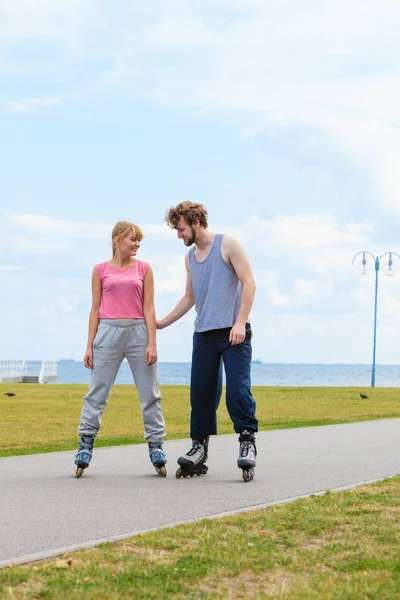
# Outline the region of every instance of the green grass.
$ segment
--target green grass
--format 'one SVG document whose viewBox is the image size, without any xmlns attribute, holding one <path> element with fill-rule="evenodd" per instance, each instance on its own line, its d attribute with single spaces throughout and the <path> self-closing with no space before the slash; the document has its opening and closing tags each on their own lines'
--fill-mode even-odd
<svg viewBox="0 0 400 600">
<path fill-rule="evenodd" d="M 291 600 L 392 600 L 400 598 L 400 476 L 372 485 L 359 487 L 349 491 L 316 496 L 286 504 L 216 520 L 206 520 L 136 537 L 114 544 L 105 544 L 97 548 L 80 551 L 52 559 L 0 571 L 0 599 L 38 598 L 57 600 L 84 598 L 88 600 L 114 600 L 125 598 L 140 600 L 276 599 Z"/>
<path fill-rule="evenodd" d="M 7 456 L 75 449 L 77 444 L 77 428 L 84 395 L 88 389 L 86 385 L 0 384 L 0 408 L 2 431 L 0 442 L 0 456 Z M 256 401 L 260 430 L 315 426 L 387 418 L 400 417 L 400 398 L 398 388 L 376 388 L 368 392 L 370 400 L 362 400 L 359 396 L 360 388 L 332 388 L 256 387 L 252 390 Z M 102 428 L 96 442 L 96 447 L 143 442 L 143 427 L 138 396 L 134 386 L 115 385 L 103 417 Z M 189 391 L 188 386 L 162 386 L 163 409 L 167 427 L 167 439 L 187 438 L 190 418 Z M 232 426 L 223 399 L 218 412 L 219 433 L 232 433 Z M 3 394 L 8 391 L 16 392 L 16 397 L 9 398 Z"/>
</svg>

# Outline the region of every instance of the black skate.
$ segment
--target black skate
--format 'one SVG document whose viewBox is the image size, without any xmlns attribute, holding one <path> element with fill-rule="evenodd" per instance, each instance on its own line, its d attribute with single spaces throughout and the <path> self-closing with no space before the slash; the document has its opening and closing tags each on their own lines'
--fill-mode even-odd
<svg viewBox="0 0 400 600">
<path fill-rule="evenodd" d="M 185 478 L 189 476 L 192 477 L 196 475 L 200 476 L 206 474 L 209 468 L 205 464 L 208 457 L 208 445 L 209 437 L 203 438 L 192 438 L 192 447 L 187 453 L 179 458 L 177 462 L 180 466 L 176 472 L 176 478 Z"/>
<path fill-rule="evenodd" d="M 257 452 L 255 442 L 255 435 L 253 431 L 246 430 L 240 433 L 239 438 L 240 445 L 239 450 L 239 454 L 237 463 L 239 468 L 242 469 L 242 475 L 245 482 L 251 481 L 255 475 L 256 458 Z"/>
<path fill-rule="evenodd" d="M 75 456 L 75 461 L 74 461 L 77 466 L 76 473 L 77 478 L 81 477 L 85 469 L 89 466 L 92 456 L 94 440 L 94 437 L 90 436 L 82 436 L 79 443 L 79 447 L 78 451 Z"/>
</svg>

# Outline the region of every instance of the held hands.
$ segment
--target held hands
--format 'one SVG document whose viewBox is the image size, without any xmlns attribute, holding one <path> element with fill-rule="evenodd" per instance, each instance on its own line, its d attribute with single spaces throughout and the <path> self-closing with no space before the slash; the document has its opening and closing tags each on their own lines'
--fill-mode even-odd
<svg viewBox="0 0 400 600">
<path fill-rule="evenodd" d="M 93 351 L 92 347 L 88 348 L 87 349 L 83 359 L 84 365 L 87 368 L 91 370 L 93 369 Z"/>
<path fill-rule="evenodd" d="M 162 320 L 156 320 L 156 328 L 159 330 L 163 329 L 166 326 L 164 325 Z"/>
<path fill-rule="evenodd" d="M 245 325 L 235 323 L 230 332 L 229 340 L 231 343 L 231 345 L 237 345 L 241 343 L 245 340 L 246 334 L 246 330 Z"/>
<path fill-rule="evenodd" d="M 156 344 L 152 343 L 154 344 L 149 344 L 146 350 L 145 361 L 146 359 L 146 364 L 147 366 L 151 366 L 153 364 L 157 361 L 157 349 Z"/>
</svg>

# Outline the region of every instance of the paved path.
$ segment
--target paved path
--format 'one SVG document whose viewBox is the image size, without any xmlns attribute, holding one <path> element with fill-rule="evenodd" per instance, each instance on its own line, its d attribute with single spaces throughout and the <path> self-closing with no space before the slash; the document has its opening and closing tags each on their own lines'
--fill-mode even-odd
<svg viewBox="0 0 400 600">
<path fill-rule="evenodd" d="M 294 497 L 378 479 L 400 473 L 399 449 L 400 418 L 342 425 L 263 432 L 257 435 L 258 459 L 256 477 L 252 482 L 244 483 L 236 463 L 238 443 L 236 435 L 217 436 L 211 439 L 209 454 L 209 471 L 206 476 L 176 480 L 174 476 L 177 458 L 189 448 L 188 439 L 164 443 L 168 458 L 169 473 L 166 479 L 156 476 L 149 462 L 146 444 L 96 449 L 91 465 L 80 480 L 74 477 L 73 452 L 66 452 L 0 459 L 0 567 L 52 555 L 79 547 L 91 546 L 100 541 L 120 539 L 148 529 L 290 499 Z"/>
</svg>

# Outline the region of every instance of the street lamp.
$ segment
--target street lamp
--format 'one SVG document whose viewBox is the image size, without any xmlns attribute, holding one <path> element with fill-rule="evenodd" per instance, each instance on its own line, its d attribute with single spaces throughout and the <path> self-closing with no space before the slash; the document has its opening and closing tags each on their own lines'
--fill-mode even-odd
<svg viewBox="0 0 400 600">
<path fill-rule="evenodd" d="M 378 279 L 381 262 L 384 256 L 389 256 L 389 257 L 385 266 L 387 275 L 395 275 L 397 270 L 396 267 L 393 263 L 393 256 L 400 260 L 400 256 L 394 252 L 387 252 L 379 257 L 372 254 L 366 251 L 363 251 L 356 254 L 353 258 L 352 265 L 354 266 L 356 258 L 361 255 L 362 255 L 361 263 L 357 266 L 361 266 L 362 270 L 362 275 L 367 275 L 368 271 L 367 256 L 372 257 L 375 269 L 375 291 L 374 314 L 374 324 L 373 347 L 373 355 L 371 379 L 371 387 L 375 387 L 375 375 L 376 353 L 376 342 L 377 320 L 377 309 L 378 287 Z"/>
</svg>

